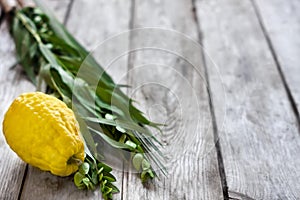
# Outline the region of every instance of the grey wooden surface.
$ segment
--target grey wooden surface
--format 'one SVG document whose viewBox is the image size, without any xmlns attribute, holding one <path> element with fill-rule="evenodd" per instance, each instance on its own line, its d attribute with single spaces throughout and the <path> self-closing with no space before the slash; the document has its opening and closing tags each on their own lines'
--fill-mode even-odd
<svg viewBox="0 0 300 200">
<path fill-rule="evenodd" d="M 300 152 L 299 128 L 297 119 L 281 77 L 260 24 L 260 19 L 256 17 L 255 9 L 249 1 L 238 1 L 234 0 L 222 1 L 203 1 L 197 4 L 200 22 L 204 35 L 203 44 L 213 58 L 218 63 L 223 82 L 226 95 L 226 117 L 225 122 L 219 120 L 219 110 L 215 110 L 218 130 L 221 146 L 229 195 L 234 195 L 238 198 L 267 199 L 296 199 L 300 197 L 298 179 L 300 174 L 299 167 L 300 161 L 298 153 Z M 214 92 L 214 76 L 209 79 L 211 85 L 211 91 Z M 213 101 L 214 105 L 221 103 Z M 219 109 L 218 105 L 213 107 Z"/>
<path fill-rule="evenodd" d="M 300 78 L 299 56 L 300 52 L 299 25 L 300 3 L 296 0 L 285 1 L 281 0 L 165 0 L 140 1 L 134 0 L 112 1 L 96 0 L 44 0 L 73 35 L 89 50 L 95 49 L 94 55 L 107 69 L 110 75 L 119 83 L 132 85 L 126 92 L 140 102 L 139 107 L 154 120 L 168 122 L 161 139 L 165 145 L 164 152 L 169 175 L 143 187 L 134 173 L 127 171 L 127 166 L 121 166 L 115 173 L 121 193 L 114 195 L 115 199 L 241 199 L 300 199 L 300 134 L 299 130 Z M 26 165 L 10 149 L 0 133 L 0 170 L 1 174 L 0 199 L 102 199 L 99 191 L 80 191 L 73 185 L 71 177 L 60 178 Z M 8 26 L 5 21 L 0 24 L 0 122 L 12 100 L 21 93 L 35 90 L 34 86 L 27 80 L 20 66 L 12 68 L 16 61 L 13 42 L 8 32 Z M 144 32 L 140 31 L 126 32 L 132 28 L 158 27 L 167 30 L 160 32 L 149 28 Z M 192 39 L 203 45 L 204 50 L 190 44 Z M 175 55 L 176 52 L 185 56 L 189 63 Z M 172 53 L 160 50 L 167 46 L 172 48 Z M 106 41 L 110 37 L 123 32 L 122 36 Z M 110 65 L 111 60 L 125 52 L 126 53 Z M 190 137 L 190 133 L 195 133 L 189 142 L 185 140 Z M 185 36 L 172 38 L 177 35 L 182 32 Z M 200 113 L 203 119 L 199 122 L 197 117 Z M 140 47 L 156 47 L 142 49 Z"/>
</svg>

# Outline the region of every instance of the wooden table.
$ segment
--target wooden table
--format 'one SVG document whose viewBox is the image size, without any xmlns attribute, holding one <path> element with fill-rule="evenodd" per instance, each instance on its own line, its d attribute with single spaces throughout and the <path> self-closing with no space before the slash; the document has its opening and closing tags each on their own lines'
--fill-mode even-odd
<svg viewBox="0 0 300 200">
<path fill-rule="evenodd" d="M 181 153 L 180 145 L 172 136 L 178 129 L 191 130 L 197 122 L 195 115 L 199 112 L 207 121 L 200 130 L 194 128 L 195 136 L 184 153 L 176 160 L 168 165 L 169 176 L 144 188 L 134 173 L 115 172 L 121 192 L 114 199 L 189 199 L 246 199 L 300 199 L 300 134 L 299 130 L 300 92 L 300 1 L 296 0 L 155 0 L 148 1 L 128 0 L 49 0 L 44 2 L 54 10 L 57 16 L 83 45 L 89 49 L 94 49 L 96 44 L 115 34 L 135 28 L 156 27 L 175 30 L 202 44 L 207 53 L 189 51 L 185 44 L 181 44 L 181 50 L 200 62 L 205 85 L 195 74 L 195 70 L 172 58 L 168 59 L 156 58 L 157 54 L 148 52 L 140 56 L 129 54 L 119 61 L 119 67 L 115 67 L 108 72 L 117 80 L 127 73 L 125 83 L 136 87 L 152 73 L 137 75 L 133 69 L 138 66 L 158 60 L 170 65 L 175 63 L 186 79 L 193 80 L 193 87 L 199 103 L 199 109 L 195 110 L 188 106 L 183 112 L 178 114 L 174 105 L 175 100 L 166 95 L 160 106 L 164 108 L 162 114 L 156 112 L 157 117 L 163 115 L 169 124 L 164 141 L 166 145 L 179 144 L 178 148 L 166 148 L 166 155 L 170 156 Z M 26 199 L 30 200 L 41 199 L 101 199 L 101 194 L 97 191 L 78 191 L 72 182 L 72 178 L 58 178 L 27 165 L 18 158 L 9 148 L 2 134 L 0 138 L 0 199 Z M 0 121 L 13 99 L 23 92 L 35 91 L 35 87 L 29 82 L 20 66 L 11 68 L 16 62 L 14 44 L 8 32 L 7 22 L 2 22 L 0 28 Z M 136 95 L 137 100 L 142 101 L 145 109 L 163 95 L 161 90 L 145 90 Z M 163 71 L 154 71 L 156 78 L 169 81 L 171 89 L 177 88 L 179 96 L 189 95 L 181 79 L 176 81 L 170 75 L 168 79 Z M 133 35 L 129 40 L 128 48 L 134 46 L 144 39 L 138 35 Z M 200 135 L 201 130 L 207 130 L 205 141 Z M 215 62 L 219 71 L 215 70 L 210 58 Z M 164 43 L 154 35 L 152 39 Z M 208 151 L 202 151 L 209 146 L 213 147 Z M 185 106 L 190 103 L 186 97 Z M 109 49 L 107 54 L 116 50 Z"/>
</svg>

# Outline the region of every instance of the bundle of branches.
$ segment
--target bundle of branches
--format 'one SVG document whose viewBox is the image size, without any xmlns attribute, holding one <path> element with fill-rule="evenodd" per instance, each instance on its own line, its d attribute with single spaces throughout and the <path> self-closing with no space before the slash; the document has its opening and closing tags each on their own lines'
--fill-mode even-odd
<svg viewBox="0 0 300 200">
<path fill-rule="evenodd" d="M 102 141 L 114 148 L 123 150 L 131 153 L 124 157 L 129 160 L 140 174 L 140 177 L 143 182 L 156 176 L 154 168 L 164 169 L 160 161 L 161 155 L 158 146 L 160 144 L 150 131 L 149 127 L 153 127 L 159 130 L 159 124 L 153 123 L 143 116 L 142 112 L 133 105 L 133 100 L 124 94 L 120 88 L 96 61 L 72 36 L 49 12 L 41 8 L 42 5 L 36 3 L 40 7 L 7 6 L 7 1 L 2 0 L 3 6 L 8 14 L 11 27 L 11 33 L 15 41 L 17 57 L 19 62 L 23 67 L 31 81 L 38 86 L 41 82 L 45 81 L 48 87 L 48 92 L 65 102 L 76 114 L 86 146 L 85 150 L 86 154 L 85 162 L 80 166 L 79 170 L 74 176 L 74 181 L 78 188 L 83 188 L 94 189 L 99 183 L 104 199 L 112 199 L 112 194 L 119 191 L 113 184 L 115 177 L 111 174 L 112 168 L 107 165 L 103 156 L 101 147 L 97 147 L 99 136 Z M 78 73 L 83 64 L 85 71 L 78 76 Z"/>
</svg>

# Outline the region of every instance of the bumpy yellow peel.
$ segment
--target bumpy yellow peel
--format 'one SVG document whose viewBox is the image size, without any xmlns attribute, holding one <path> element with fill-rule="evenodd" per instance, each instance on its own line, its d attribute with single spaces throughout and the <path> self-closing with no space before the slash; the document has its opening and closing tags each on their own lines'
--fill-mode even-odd
<svg viewBox="0 0 300 200">
<path fill-rule="evenodd" d="M 79 127 L 75 117 L 73 111 L 66 106 L 66 104 L 54 97 L 38 92 L 36 92 L 23 94 L 14 100 L 4 117 L 3 126 L 3 132 L 7 142 L 11 148 L 21 159 L 30 164 L 43 170 L 48 171 L 55 175 L 62 176 L 67 176 L 78 170 L 78 163 L 73 160 L 84 161 L 84 144 L 79 131 Z"/>
</svg>

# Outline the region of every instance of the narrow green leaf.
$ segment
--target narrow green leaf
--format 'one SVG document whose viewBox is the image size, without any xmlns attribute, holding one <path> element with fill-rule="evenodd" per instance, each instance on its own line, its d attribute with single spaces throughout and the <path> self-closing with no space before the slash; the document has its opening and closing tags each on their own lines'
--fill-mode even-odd
<svg viewBox="0 0 300 200">
<path fill-rule="evenodd" d="M 115 182 L 116 181 L 115 177 L 109 176 L 104 176 L 102 177 L 110 182 Z"/>
<path fill-rule="evenodd" d="M 102 137 L 107 143 L 116 148 L 125 149 L 132 150 L 134 149 L 130 146 L 123 143 L 118 142 L 110 138 L 104 134 L 99 131 L 96 130 L 89 127 L 90 130 L 95 133 Z"/>
<path fill-rule="evenodd" d="M 86 144 L 85 152 L 88 154 L 91 154 L 89 155 L 92 159 L 95 156 L 97 158 L 96 154 L 97 152 L 96 145 L 92 136 L 89 130 L 88 129 L 86 124 L 84 120 L 79 116 L 77 112 L 75 112 L 76 118 L 78 122 L 80 127 L 80 131 L 83 137 Z M 90 153 L 90 149 L 89 151 L 90 148 L 93 153 Z"/>
<path fill-rule="evenodd" d="M 129 129 L 133 131 L 138 131 L 136 132 L 142 133 L 150 137 L 152 137 L 152 135 L 150 131 L 145 128 L 140 126 L 133 122 L 129 120 L 126 121 L 122 119 L 116 119 L 116 124 L 117 124 L 122 127 L 126 129 Z"/>
<path fill-rule="evenodd" d="M 39 48 L 45 59 L 49 62 L 51 66 L 58 66 L 59 64 L 56 59 L 56 58 L 53 54 L 49 49 L 48 47 L 43 44 L 39 44 Z"/>
<path fill-rule="evenodd" d="M 97 123 L 109 125 L 113 126 L 117 126 L 116 122 L 114 121 L 99 117 L 98 118 L 90 117 L 85 117 L 84 119 L 88 121 Z"/>
</svg>

